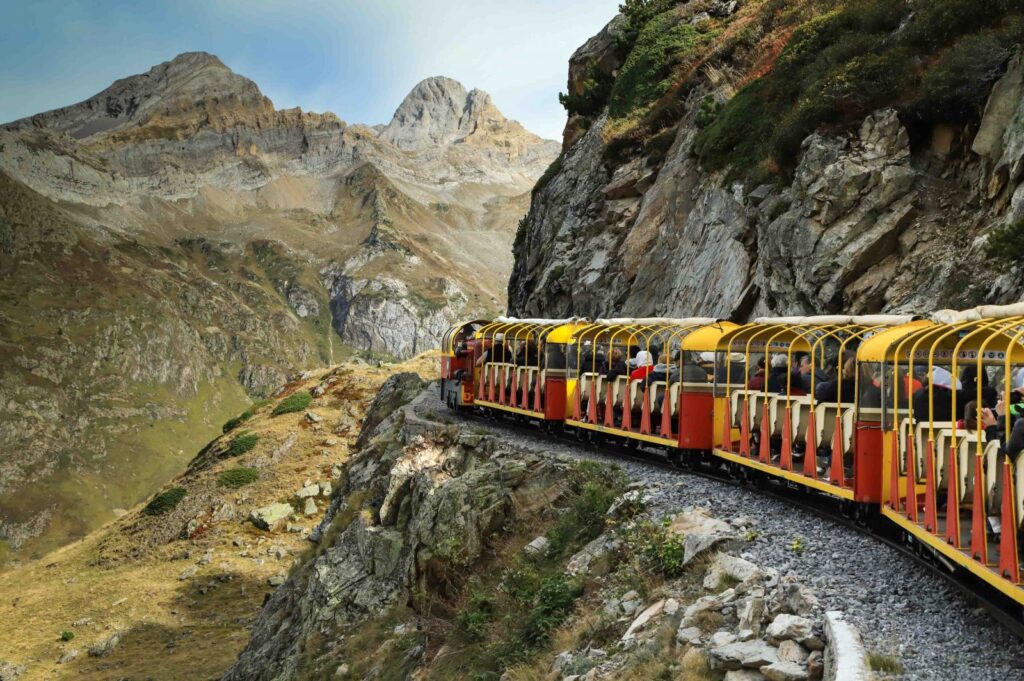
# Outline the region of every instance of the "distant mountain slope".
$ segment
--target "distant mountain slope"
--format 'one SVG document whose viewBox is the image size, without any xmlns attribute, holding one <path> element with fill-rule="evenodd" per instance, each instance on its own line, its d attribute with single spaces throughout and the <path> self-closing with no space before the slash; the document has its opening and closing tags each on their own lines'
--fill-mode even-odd
<svg viewBox="0 0 1024 681">
<path fill-rule="evenodd" d="M 294 370 L 339 360 L 355 352 L 406 358 L 431 346 L 455 317 L 488 315 L 504 308 L 513 232 L 528 205 L 530 188 L 557 154 L 557 143 L 540 139 L 500 113 L 486 94 L 439 76 L 416 85 L 387 126 L 348 125 L 333 114 L 276 109 L 255 85 L 207 53 L 188 53 L 116 83 L 86 101 L 0 126 L 0 484 L 0 547 L 43 548 L 93 527 L 116 507 L 132 505 L 181 466 L 186 453 L 210 437 L 221 422 L 251 396 L 260 396 Z"/>
</svg>

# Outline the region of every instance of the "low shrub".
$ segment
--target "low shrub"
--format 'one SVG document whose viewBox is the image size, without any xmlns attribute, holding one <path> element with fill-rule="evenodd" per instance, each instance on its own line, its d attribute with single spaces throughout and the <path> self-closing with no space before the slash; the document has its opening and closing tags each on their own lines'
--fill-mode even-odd
<svg viewBox="0 0 1024 681">
<path fill-rule="evenodd" d="M 685 538 L 682 536 L 669 532 L 667 519 L 662 525 L 647 521 L 637 523 L 626 531 L 626 541 L 631 551 L 637 555 L 643 567 L 650 572 L 668 578 L 675 578 L 683 573 L 683 565 Z"/>
<path fill-rule="evenodd" d="M 468 605 L 456 615 L 456 622 L 467 640 L 475 642 L 483 641 L 486 637 L 488 628 L 494 617 L 496 609 L 496 605 L 491 597 L 484 590 L 476 589 L 471 593 Z"/>
<path fill-rule="evenodd" d="M 603 531 L 605 524 L 605 515 L 612 503 L 625 491 L 627 480 L 621 469 L 605 466 L 592 462 L 580 462 L 568 476 L 569 492 L 568 507 L 560 514 L 555 524 L 547 533 L 553 555 L 558 555 L 573 551 L 596 537 Z"/>
<path fill-rule="evenodd" d="M 68 642 L 75 638 L 75 634 L 71 631 L 66 630 L 61 632 L 60 639 L 61 641 Z"/>
<path fill-rule="evenodd" d="M 1024 261 L 1024 220 L 1019 220 L 995 229 L 991 233 L 985 246 L 986 255 L 994 260 L 1002 266 L 1016 265 Z"/>
<path fill-rule="evenodd" d="M 296 392 L 279 402 L 272 412 L 272 416 L 275 416 L 302 411 L 309 407 L 312 402 L 312 395 L 308 392 L 307 391 Z"/>
<path fill-rule="evenodd" d="M 901 661 L 895 656 L 879 653 L 869 653 L 868 658 L 869 667 L 874 671 L 889 674 L 902 674 L 904 671 L 904 667 Z"/>
<path fill-rule="evenodd" d="M 919 95 L 910 108 L 920 119 L 929 122 L 961 123 L 977 119 L 983 110 L 993 84 L 1001 76 L 1012 51 L 1012 41 L 1006 33 L 986 33 L 964 37 L 951 48 L 942 53 L 926 72 L 922 80 Z"/>
<path fill-rule="evenodd" d="M 564 154 L 560 154 L 547 168 L 538 180 L 533 188 L 532 193 L 534 196 L 538 193 L 561 171 L 564 160 Z M 522 228 L 522 223 L 520 223 L 520 228 L 517 233 L 517 235 L 524 232 Z"/>
<path fill-rule="evenodd" d="M 585 116 L 592 116 L 599 113 L 604 107 L 608 100 L 614 80 L 612 76 L 601 71 L 595 61 L 588 66 L 588 73 L 583 83 L 583 91 L 579 94 L 559 93 L 559 101 L 570 115 L 578 114 Z"/>
<path fill-rule="evenodd" d="M 226 455 L 230 457 L 236 457 L 253 449 L 259 440 L 259 435 L 247 431 L 243 431 L 233 438 L 228 447 Z"/>
<path fill-rule="evenodd" d="M 259 472 L 256 468 L 238 467 L 222 471 L 218 477 L 218 485 L 223 487 L 234 488 L 239 488 L 255 482 L 259 479 Z"/>
<path fill-rule="evenodd" d="M 609 114 L 615 118 L 621 118 L 652 103 L 667 92 L 674 80 L 674 67 L 683 62 L 712 40 L 716 33 L 700 31 L 697 27 L 681 19 L 675 11 L 668 11 L 660 14 L 649 21 L 640 33 L 611 90 L 609 100 Z"/>
<path fill-rule="evenodd" d="M 176 487 L 156 495 L 147 505 L 143 510 L 146 515 L 155 516 L 162 515 L 174 509 L 186 495 L 186 490 L 182 487 Z"/>
<path fill-rule="evenodd" d="M 534 606 L 527 616 L 522 633 L 523 640 L 535 645 L 546 641 L 551 632 L 562 624 L 573 608 L 577 599 L 583 592 L 582 585 L 561 575 L 556 575 L 543 582 L 537 592 Z"/>
</svg>

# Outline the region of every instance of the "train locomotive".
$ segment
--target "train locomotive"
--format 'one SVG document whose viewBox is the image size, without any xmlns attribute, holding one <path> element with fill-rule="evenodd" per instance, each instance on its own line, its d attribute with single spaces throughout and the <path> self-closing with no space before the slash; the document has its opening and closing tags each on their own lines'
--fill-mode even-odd
<svg viewBox="0 0 1024 681">
<path fill-rule="evenodd" d="M 1024 421 L 1015 429 L 1018 413 L 1024 416 L 1024 304 L 915 315 L 842 315 L 760 318 L 745 324 L 713 318 L 520 319 L 507 317 L 458 323 L 442 339 L 441 396 L 449 408 L 520 421 L 542 431 L 597 443 L 610 442 L 662 455 L 673 463 L 716 469 L 732 476 L 779 482 L 786 487 L 832 499 L 847 514 L 874 529 L 893 534 L 1007 602 L 1020 620 L 1024 598 L 1019 547 L 1024 500 Z"/>
</svg>

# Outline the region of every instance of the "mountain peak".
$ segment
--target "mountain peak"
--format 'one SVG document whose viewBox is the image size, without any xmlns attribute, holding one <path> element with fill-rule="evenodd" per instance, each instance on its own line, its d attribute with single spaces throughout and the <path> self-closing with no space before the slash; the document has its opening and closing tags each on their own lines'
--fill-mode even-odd
<svg viewBox="0 0 1024 681">
<path fill-rule="evenodd" d="M 56 129 L 80 139 L 103 133 L 141 125 L 154 117 L 173 118 L 205 116 L 216 112 L 237 108 L 257 110 L 272 110 L 273 106 L 254 82 L 233 72 L 217 56 L 204 52 L 185 52 L 142 73 L 119 79 L 102 91 L 85 101 L 14 122 L 12 126 L 28 124 Z"/>
<path fill-rule="evenodd" d="M 381 138 L 402 149 L 419 149 L 429 146 L 446 145 L 472 134 L 484 118 L 501 123 L 506 120 L 493 104 L 490 95 L 481 90 L 475 89 L 469 91 L 458 81 L 442 76 L 435 76 L 422 81 L 413 88 L 397 109 L 391 121 L 381 133 Z"/>
</svg>

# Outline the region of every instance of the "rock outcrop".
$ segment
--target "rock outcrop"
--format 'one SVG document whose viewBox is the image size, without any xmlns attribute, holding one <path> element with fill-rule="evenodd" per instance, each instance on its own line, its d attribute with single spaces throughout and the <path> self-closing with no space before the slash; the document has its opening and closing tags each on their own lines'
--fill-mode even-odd
<svg viewBox="0 0 1024 681">
<path fill-rule="evenodd" d="M 978 127 L 937 123 L 923 128 L 917 117 L 891 108 L 877 108 L 848 129 L 823 129 L 804 138 L 794 169 L 761 181 L 751 168 L 706 169 L 698 160 L 697 140 L 714 116 L 745 85 L 767 74 L 792 32 L 758 33 L 757 23 L 765 19 L 756 3 L 722 3 L 721 15 L 704 12 L 706 3 L 690 2 L 663 15 L 677 26 L 700 25 L 707 36 L 729 36 L 748 28 L 755 47 L 734 54 L 731 61 L 719 55 L 733 49 L 736 43 L 715 42 L 675 77 L 686 85 L 668 92 L 651 113 L 641 107 L 633 117 L 616 118 L 608 107 L 570 116 L 558 169 L 539 186 L 516 240 L 516 260 L 509 286 L 509 312 L 523 316 L 714 315 L 741 320 L 760 315 L 916 311 L 1016 301 L 1024 292 L 1019 278 L 994 265 L 984 250 L 992 229 L 1018 222 L 1024 214 L 1021 73 L 1020 59 L 1013 60 L 995 85 Z M 570 97 L 583 97 L 617 78 L 623 67 L 623 17 L 619 17 L 572 56 L 568 81 Z M 661 119 L 674 116 L 672 125 L 640 144 L 620 131 L 645 115 L 656 132 Z"/>
<path fill-rule="evenodd" d="M 0 351 L 9 361 L 0 362 L 0 536 L 16 549 L 45 550 L 110 518 L 110 507 L 131 507 L 182 467 L 185 453 L 207 441 L 249 398 L 265 396 L 298 369 L 333 363 L 357 351 L 381 358 L 407 358 L 432 347 L 454 318 L 490 315 L 502 309 L 514 227 L 527 208 L 530 189 L 559 148 L 504 118 L 486 94 L 440 77 L 419 83 L 384 129 L 346 123 L 333 114 L 276 109 L 256 85 L 207 53 L 188 53 L 118 82 L 86 101 L 0 126 Z M 70 518 L 50 541 L 32 543 L 56 513 Z M 107 491 L 96 495 L 74 482 L 85 473 Z"/>
<path fill-rule="evenodd" d="M 225 679 L 296 678 L 301 668 L 343 641 L 343 632 L 406 602 L 413 591 L 445 593 L 464 580 L 466 569 L 488 556 L 490 538 L 504 526 L 536 515 L 547 502 L 560 495 L 559 487 L 568 465 L 496 440 L 448 428 L 417 413 L 436 400 L 433 391 L 415 391 L 416 376 L 404 375 L 388 381 L 364 418 L 367 426 L 358 440 L 364 447 L 349 463 L 322 525 L 312 534 L 320 543 L 318 552 L 272 595 L 253 631 L 252 640 Z"/>
</svg>

